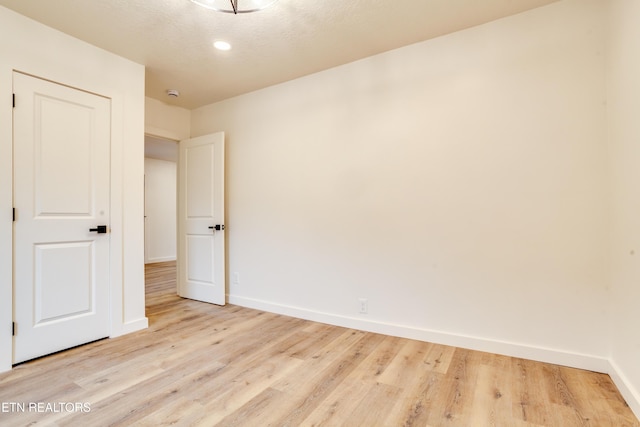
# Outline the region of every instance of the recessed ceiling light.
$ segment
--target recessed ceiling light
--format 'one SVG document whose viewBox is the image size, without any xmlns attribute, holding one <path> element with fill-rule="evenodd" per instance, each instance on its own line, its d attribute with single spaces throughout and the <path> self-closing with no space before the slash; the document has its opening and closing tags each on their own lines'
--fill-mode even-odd
<svg viewBox="0 0 640 427">
<path fill-rule="evenodd" d="M 214 46 L 215 48 L 220 50 L 227 51 L 231 49 L 231 45 L 227 42 L 219 40 L 214 42 Z"/>
</svg>

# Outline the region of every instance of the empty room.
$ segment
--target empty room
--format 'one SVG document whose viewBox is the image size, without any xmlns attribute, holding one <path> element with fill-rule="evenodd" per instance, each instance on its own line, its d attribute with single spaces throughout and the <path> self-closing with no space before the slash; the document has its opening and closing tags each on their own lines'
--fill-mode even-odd
<svg viewBox="0 0 640 427">
<path fill-rule="evenodd" d="M 636 0 L 353 0 L 48 0 L 0 0 L 0 107 L 0 425 L 371 426 L 640 426 L 640 78 L 640 3 Z"/>
</svg>

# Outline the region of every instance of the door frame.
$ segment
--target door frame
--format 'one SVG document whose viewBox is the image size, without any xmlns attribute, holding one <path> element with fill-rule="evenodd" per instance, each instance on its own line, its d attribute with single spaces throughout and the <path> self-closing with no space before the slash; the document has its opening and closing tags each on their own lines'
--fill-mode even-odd
<svg viewBox="0 0 640 427">
<path fill-rule="evenodd" d="M 69 73 L 67 66 L 54 67 L 40 58 L 14 58 L 16 65 L 0 60 L 0 99 L 10 100 L 13 92 L 13 75 L 15 71 L 93 93 L 111 99 L 110 192 L 109 202 L 111 213 L 109 280 L 110 328 L 109 337 L 115 337 L 148 327 L 148 321 L 144 312 L 144 272 L 143 257 L 144 233 L 137 230 L 143 230 L 143 176 L 136 173 L 144 170 L 143 118 L 144 114 L 144 85 L 140 84 L 140 93 L 128 93 L 127 87 L 121 87 L 98 73 Z M 10 102 L 0 102 L 0 372 L 11 370 L 13 363 L 13 340 L 12 333 L 13 311 L 13 147 L 13 106 Z M 139 182 L 140 188 L 124 192 L 124 182 L 135 185 Z M 131 262 L 125 263 L 124 252 L 133 253 Z M 144 68 L 141 66 L 140 82 L 144 81 Z M 134 261 L 139 258 L 141 262 L 138 267 Z"/>
<path fill-rule="evenodd" d="M 185 128 L 180 131 L 173 129 L 167 129 L 150 125 L 148 122 L 145 126 L 145 137 L 155 138 L 173 142 L 179 147 L 179 142 L 183 140 L 190 139 L 195 137 L 190 136 L 189 130 Z M 224 218 L 228 218 L 228 209 L 226 193 L 227 186 L 226 181 L 226 172 L 224 172 L 224 187 L 223 191 L 224 207 Z M 224 268 L 228 272 L 228 249 L 229 241 L 225 236 L 224 247 Z M 225 290 L 225 301 L 228 302 L 228 278 L 225 274 L 224 284 Z M 161 116 L 165 117 L 170 117 L 174 112 L 169 109 L 163 110 Z M 180 185 L 176 186 L 176 197 L 180 198 Z M 180 251 L 176 250 L 176 264 L 178 263 L 180 255 Z M 177 174 L 179 174 L 179 166 L 180 160 L 178 157 L 177 164 Z M 179 219 L 177 214 L 176 219 L 176 230 L 178 226 Z M 222 161 L 226 164 L 226 150 Z M 176 276 L 176 294 L 178 294 L 178 285 Z M 179 245 L 179 236 L 175 244 Z M 226 134 L 222 131 L 224 135 L 226 146 Z"/>
<path fill-rule="evenodd" d="M 14 154 L 14 199 L 17 215 L 13 230 L 14 286 L 14 318 L 17 327 L 13 342 L 14 364 L 107 337 L 110 331 L 110 294 L 109 290 L 110 234 L 89 233 L 98 223 L 110 228 L 110 125 L 111 99 L 21 73 L 13 72 L 14 90 L 20 101 L 13 110 Z M 66 281 L 53 272 L 58 269 L 46 259 L 62 262 L 70 272 L 85 271 L 89 276 L 77 277 L 70 275 L 72 286 L 65 291 Z M 67 184 L 76 191 L 69 193 L 64 188 L 47 186 L 47 176 L 53 179 L 81 179 L 86 185 Z M 84 164 L 72 178 L 65 172 L 65 161 L 60 156 L 68 160 L 71 170 Z M 51 294 L 46 290 L 49 286 L 60 287 L 62 294 Z M 81 124 L 82 136 L 72 130 Z M 50 154 L 56 161 L 52 163 L 43 154 Z M 57 204 L 50 196 L 69 203 Z M 41 280 L 42 292 L 36 291 Z M 55 212 L 64 212 L 61 219 Z M 61 127 L 53 123 L 68 123 Z M 42 185 L 43 194 L 37 189 Z"/>
</svg>

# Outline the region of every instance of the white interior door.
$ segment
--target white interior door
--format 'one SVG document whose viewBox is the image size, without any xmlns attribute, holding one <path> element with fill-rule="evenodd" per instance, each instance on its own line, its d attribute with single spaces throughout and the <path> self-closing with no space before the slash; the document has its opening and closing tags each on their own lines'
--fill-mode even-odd
<svg viewBox="0 0 640 427">
<path fill-rule="evenodd" d="M 109 329 L 109 235 L 97 226 L 103 225 L 108 232 L 109 216 L 110 99 L 15 72 L 13 76 L 15 103 L 13 119 L 14 133 L 14 205 L 15 209 L 14 236 L 14 313 L 15 329 L 13 362 L 17 363 L 108 336 Z"/>
<path fill-rule="evenodd" d="M 221 305 L 225 304 L 225 271 L 224 190 L 224 133 L 221 132 L 187 140 L 179 142 L 178 201 L 178 255 L 177 260 L 178 294 L 183 297 Z"/>
</svg>

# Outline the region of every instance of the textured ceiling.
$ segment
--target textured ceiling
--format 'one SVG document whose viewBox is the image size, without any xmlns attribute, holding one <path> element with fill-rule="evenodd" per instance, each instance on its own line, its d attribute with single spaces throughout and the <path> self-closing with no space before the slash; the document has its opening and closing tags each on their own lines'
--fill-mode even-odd
<svg viewBox="0 0 640 427">
<path fill-rule="evenodd" d="M 484 23 L 557 1 L 549 0 L 280 0 L 272 7 L 255 13 L 239 15 L 221 13 L 202 8 L 187 0 L 0 0 L 0 4 L 66 33 L 146 66 L 146 96 L 190 109 L 356 60 L 375 54 Z M 234 48 L 227 52 L 216 51 L 211 43 L 219 39 L 230 42 Z M 178 89 L 181 95 L 176 99 L 167 97 L 166 89 Z"/>
</svg>

